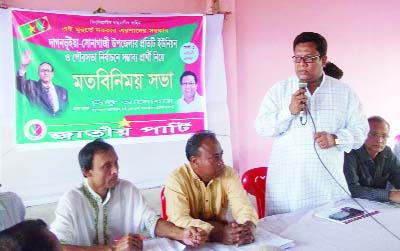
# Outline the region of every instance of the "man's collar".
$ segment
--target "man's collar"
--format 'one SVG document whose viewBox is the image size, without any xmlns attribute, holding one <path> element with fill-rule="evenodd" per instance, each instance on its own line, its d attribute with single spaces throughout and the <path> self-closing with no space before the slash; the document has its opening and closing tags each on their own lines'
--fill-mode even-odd
<svg viewBox="0 0 400 251">
<path fill-rule="evenodd" d="M 101 204 L 106 204 L 109 200 L 111 197 L 111 193 L 113 189 L 108 189 L 106 197 L 104 201 L 103 201 L 102 197 L 95 192 L 90 186 L 87 178 L 85 178 L 83 183 L 84 185 L 87 189 L 92 197 L 98 202 L 103 203 Z"/>
<path fill-rule="evenodd" d="M 192 177 L 193 178 L 202 182 L 200 178 L 195 172 L 192 167 L 190 163 L 187 164 L 189 171 L 189 172 Z"/>
<path fill-rule="evenodd" d="M 51 88 L 49 87 L 54 86 L 53 82 L 52 81 L 50 82 L 45 83 L 43 80 L 39 79 L 40 84 L 44 87 L 42 88 Z"/>
<path fill-rule="evenodd" d="M 198 180 L 201 184 L 202 182 L 205 186 L 205 182 L 202 181 L 200 177 L 196 174 L 190 163 L 188 164 L 187 164 L 189 168 L 189 172 L 193 179 Z M 212 183 L 213 183 L 213 180 L 215 179 L 213 179 L 209 181 L 206 186 L 207 186 Z"/>
<path fill-rule="evenodd" d="M 373 161 L 373 160 L 369 155 L 366 149 L 365 143 L 364 145 L 363 143 L 362 147 L 357 150 L 357 154 L 362 162 Z M 385 146 L 385 148 L 380 152 L 376 155 L 375 159 L 382 155 L 383 158 L 388 158 L 389 156 L 387 150 L 387 146 Z"/>
</svg>

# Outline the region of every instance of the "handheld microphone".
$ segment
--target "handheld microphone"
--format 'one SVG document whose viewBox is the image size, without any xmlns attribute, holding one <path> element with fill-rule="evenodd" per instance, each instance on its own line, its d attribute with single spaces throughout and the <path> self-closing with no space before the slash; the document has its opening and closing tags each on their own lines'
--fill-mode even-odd
<svg viewBox="0 0 400 251">
<path fill-rule="evenodd" d="M 298 84 L 299 86 L 299 90 L 301 89 L 306 90 L 307 84 L 304 80 L 300 80 Z M 302 108 L 299 114 L 300 120 L 301 121 L 302 121 L 305 114 L 304 111 L 304 109 Z"/>
</svg>

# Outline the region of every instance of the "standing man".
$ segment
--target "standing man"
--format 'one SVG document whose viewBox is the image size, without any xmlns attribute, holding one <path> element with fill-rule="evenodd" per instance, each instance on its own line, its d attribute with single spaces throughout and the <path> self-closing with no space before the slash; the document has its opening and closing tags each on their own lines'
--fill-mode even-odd
<svg viewBox="0 0 400 251">
<path fill-rule="evenodd" d="M 56 117 L 60 115 L 66 108 L 68 100 L 68 95 L 66 89 L 53 83 L 52 80 L 54 76 L 54 68 L 49 62 L 43 62 L 39 65 L 38 72 L 39 79 L 38 81 L 26 79 L 26 70 L 28 66 L 32 61 L 31 51 L 27 50 L 21 55 L 21 64 L 16 77 L 17 88 L 19 92 L 26 96 L 30 103 L 30 104 L 38 107 L 49 116 Z"/>
<path fill-rule="evenodd" d="M 197 92 L 198 83 L 197 81 L 197 77 L 194 72 L 188 71 L 184 71 L 180 78 L 180 83 L 182 92 L 182 96 L 178 101 L 178 111 L 181 112 L 200 112 L 204 111 L 203 104 L 204 100 L 202 96 L 200 96 Z"/>
<path fill-rule="evenodd" d="M 187 245 L 196 246 L 200 245 L 206 241 L 206 233 L 200 229 L 193 227 L 184 229 L 162 219 L 151 209 L 137 188 L 130 182 L 118 178 L 119 167 L 117 154 L 112 146 L 100 139 L 87 144 L 79 153 L 79 161 L 82 173 L 85 178 L 82 184 L 63 195 L 59 201 L 55 214 L 55 220 L 51 226 L 51 230 L 58 238 L 62 244 L 64 251 L 132 251 L 143 250 L 143 240 L 138 233 L 147 229 L 151 236 L 166 237 L 181 241 Z"/>
<path fill-rule="evenodd" d="M 303 32 L 296 37 L 293 43 L 293 59 L 296 76 L 275 84 L 266 94 L 262 103 L 255 123 L 258 135 L 275 138 L 270 159 L 266 192 L 266 211 L 267 215 L 289 212 L 303 208 L 316 206 L 346 196 L 345 194 L 330 176 L 324 166 L 329 170 L 340 184 L 345 187 L 346 183 L 343 173 L 343 153 L 359 148 L 362 144 L 368 132 L 368 124 L 359 99 L 349 86 L 324 74 L 323 68 L 327 61 L 327 43 L 324 37 L 317 33 L 311 32 Z M 324 163 L 322 164 L 316 152 Z"/>
<path fill-rule="evenodd" d="M 381 117 L 377 116 L 373 116 L 368 119 L 370 130 L 363 146 L 358 149 L 345 154 L 344 165 L 344 173 L 347 181 L 348 187 L 353 197 L 384 202 L 390 201 L 400 203 L 400 171 L 400 162 L 386 144 L 389 135 L 390 125 Z M 390 188 L 394 186 L 394 191 Z"/>
<path fill-rule="evenodd" d="M 223 152 L 219 142 L 216 138 L 215 134 L 209 131 L 200 131 L 192 136 L 188 141 L 186 145 L 186 157 L 190 162 L 180 167 L 171 173 L 167 181 L 165 191 L 168 220 L 180 227 L 197 227 L 202 229 L 207 232 L 209 241 L 214 242 L 220 242 L 227 245 L 238 245 L 250 243 L 254 241 L 254 233 L 258 218 L 256 211 L 252 206 L 236 172 L 231 167 L 225 166 L 222 158 Z M 226 219 L 226 213 L 229 205 L 231 206 L 234 222 L 228 222 Z"/>
</svg>

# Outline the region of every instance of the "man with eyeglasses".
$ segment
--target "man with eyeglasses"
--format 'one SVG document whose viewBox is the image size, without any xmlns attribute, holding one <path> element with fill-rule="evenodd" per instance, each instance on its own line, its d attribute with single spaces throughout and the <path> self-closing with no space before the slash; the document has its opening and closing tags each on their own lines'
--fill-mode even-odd
<svg viewBox="0 0 400 251">
<path fill-rule="evenodd" d="M 182 73 L 180 78 L 180 82 L 182 93 L 182 97 L 178 101 L 178 111 L 186 113 L 189 112 L 200 112 L 204 111 L 203 104 L 204 106 L 204 101 L 203 97 L 198 94 L 197 91 L 198 83 L 196 74 L 190 71 L 186 71 Z"/>
<path fill-rule="evenodd" d="M 346 195 L 331 177 L 325 168 L 329 170 L 342 186 L 346 186 L 346 181 L 342 171 L 343 165 L 344 153 L 360 147 L 363 143 L 368 131 L 367 120 L 358 98 L 348 85 L 324 74 L 323 68 L 327 62 L 327 43 L 325 38 L 318 33 L 310 32 L 303 32 L 296 37 L 293 42 L 293 60 L 296 76 L 277 83 L 266 93 L 255 122 L 257 132 L 262 136 L 275 138 L 270 158 L 266 194 L 266 211 L 267 215 L 289 212 L 308 207 L 314 207 L 335 200 L 344 198 Z"/>
<path fill-rule="evenodd" d="M 353 197 L 377 201 L 384 202 L 392 201 L 390 202 L 400 203 L 400 190 L 400 162 L 386 144 L 390 128 L 389 123 L 379 116 L 373 116 L 368 119 L 370 130 L 364 144 L 361 148 L 345 154 L 344 167 L 344 172 L 349 189 Z"/>
<path fill-rule="evenodd" d="M 26 79 L 26 73 L 28 65 L 32 62 L 32 52 L 28 50 L 21 55 L 21 64 L 18 71 L 16 79 L 16 83 L 18 91 L 25 96 L 26 96 L 30 104 L 38 108 L 50 117 L 58 117 L 66 108 L 68 101 L 68 94 L 66 89 L 53 83 L 52 80 L 54 76 L 54 68 L 49 62 L 43 62 L 39 65 L 38 72 L 39 79 L 38 81 Z"/>
</svg>

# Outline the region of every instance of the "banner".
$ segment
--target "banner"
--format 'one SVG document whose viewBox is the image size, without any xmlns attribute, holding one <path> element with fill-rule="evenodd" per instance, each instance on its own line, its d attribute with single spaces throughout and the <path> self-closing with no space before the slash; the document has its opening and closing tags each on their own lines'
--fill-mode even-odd
<svg viewBox="0 0 400 251">
<path fill-rule="evenodd" d="M 18 144 L 88 140 L 99 138 L 130 138 L 134 143 L 136 139 L 151 141 L 169 140 L 204 129 L 206 112 L 204 81 L 204 25 L 203 16 L 117 16 L 79 15 L 12 10 L 14 56 L 16 81 L 16 140 Z"/>
</svg>

